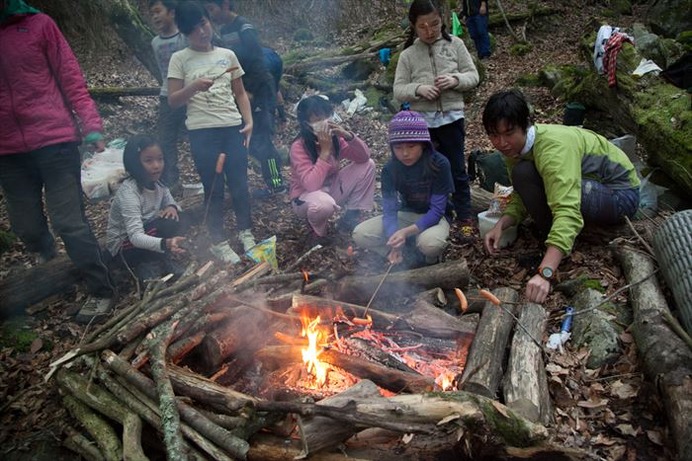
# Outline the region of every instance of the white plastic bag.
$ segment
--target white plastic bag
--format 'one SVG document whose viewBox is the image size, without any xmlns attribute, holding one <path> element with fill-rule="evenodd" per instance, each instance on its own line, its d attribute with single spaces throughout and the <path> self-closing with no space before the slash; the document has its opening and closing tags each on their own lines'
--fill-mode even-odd
<svg viewBox="0 0 692 461">
<path fill-rule="evenodd" d="M 82 166 L 81 177 L 82 187 L 86 196 L 91 200 L 96 201 L 109 198 L 111 194 L 115 192 L 126 175 L 123 163 L 123 148 L 118 148 L 108 147 L 103 152 L 97 153 L 83 161 Z"/>
</svg>

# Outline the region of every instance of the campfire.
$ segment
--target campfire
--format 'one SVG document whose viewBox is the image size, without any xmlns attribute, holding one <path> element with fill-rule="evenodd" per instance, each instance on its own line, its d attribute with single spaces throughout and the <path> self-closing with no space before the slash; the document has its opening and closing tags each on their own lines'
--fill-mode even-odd
<svg viewBox="0 0 692 461">
<path fill-rule="evenodd" d="M 518 295 L 508 288 L 494 292 L 502 308 L 489 301 L 481 303 L 482 319 L 477 314 L 451 315 L 439 307 L 455 303 L 454 289 L 468 284 L 468 269 L 462 260 L 431 268 L 391 273 L 380 300 L 402 299 L 394 311 L 363 305 L 382 284 L 382 278 L 347 276 L 336 282 L 319 280 L 307 273 L 270 275 L 268 266 L 261 264 L 233 281 L 224 271 L 203 278 L 201 272 L 179 281 L 170 288 L 152 290 L 139 305 L 129 307 L 86 339 L 87 343 L 54 363 L 58 382 L 73 416 L 81 418 L 70 402 L 75 399 L 123 425 L 126 443 L 99 440 L 97 446 L 119 446 L 122 452 L 110 453 L 107 458 L 145 459 L 133 421 L 146 422 L 162 434 L 162 447 L 171 459 L 185 459 L 192 454 L 205 459 L 293 459 L 328 451 L 359 433 L 362 459 L 381 458 L 374 451 L 380 442 L 365 442 L 364 428 L 386 429 L 389 441 L 414 457 L 419 453 L 498 453 L 520 440 L 525 446 L 537 443 L 548 435 L 540 423 L 548 413 L 541 391 L 540 366 L 525 335 L 530 330 L 515 330 L 513 342 L 526 341 L 511 348 L 510 364 L 516 371 L 503 377 L 504 356 L 516 317 L 512 313 Z M 100 351 L 100 360 L 86 360 L 95 371 L 93 382 L 61 365 L 78 357 L 89 357 Z M 78 449 L 90 450 L 79 436 L 77 430 L 69 442 Z M 505 406 L 497 401 L 499 384 L 504 378 Z M 315 286 L 330 288 L 332 296 L 315 296 Z M 268 285 L 284 286 L 270 296 L 262 293 Z M 524 313 L 541 316 L 529 306 Z M 391 294 L 409 292 L 410 296 L 402 298 Z M 536 375 L 535 386 L 526 380 Z"/>
</svg>

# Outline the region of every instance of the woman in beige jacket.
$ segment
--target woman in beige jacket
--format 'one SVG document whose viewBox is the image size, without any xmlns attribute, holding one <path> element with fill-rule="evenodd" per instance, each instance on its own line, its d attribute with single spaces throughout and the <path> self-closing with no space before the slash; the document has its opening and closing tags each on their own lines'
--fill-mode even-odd
<svg viewBox="0 0 692 461">
<path fill-rule="evenodd" d="M 475 224 L 472 220 L 469 181 L 465 166 L 464 145 L 464 103 L 462 91 L 471 89 L 479 83 L 479 75 L 470 55 L 462 40 L 447 33 L 439 9 L 429 0 L 414 0 L 409 10 L 411 33 L 397 64 L 394 86 L 394 97 L 402 103 L 408 103 L 410 109 L 421 113 L 425 119 L 433 142 L 437 150 L 449 159 L 451 166 L 455 191 L 453 195 L 453 202 L 457 220 L 461 223 L 461 238 L 473 238 Z"/>
</svg>

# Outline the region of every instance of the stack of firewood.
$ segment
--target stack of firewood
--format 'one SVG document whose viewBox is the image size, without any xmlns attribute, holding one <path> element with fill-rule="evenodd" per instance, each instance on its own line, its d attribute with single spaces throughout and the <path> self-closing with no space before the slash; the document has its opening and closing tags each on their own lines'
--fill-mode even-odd
<svg viewBox="0 0 692 461">
<path fill-rule="evenodd" d="M 209 265 L 168 287 L 151 284 L 140 302 L 120 308 L 117 315 L 88 337 L 85 343 L 52 364 L 52 370 L 67 409 L 79 424 L 67 423 L 65 445 L 87 459 L 148 459 L 165 452 L 168 459 L 237 459 L 278 460 L 309 456 L 313 459 L 342 459 L 332 450 L 351 438 L 349 453 L 355 459 L 396 459 L 394 445 L 414 457 L 448 453 L 470 456 L 492 455 L 499 459 L 528 455 L 518 448 L 533 446 L 532 454 L 570 451 L 549 446 L 546 424 L 550 413 L 541 384 L 540 349 L 533 338 L 542 336 L 546 316 L 530 305 L 519 314 L 514 290 L 495 290 L 502 305 L 485 302 L 479 323 L 450 315 L 437 307 L 446 290 L 468 285 L 468 270 L 463 260 L 389 275 L 391 286 L 417 286 L 422 292 L 404 315 L 301 293 L 314 282 L 299 283 L 290 308 L 279 313 L 258 300 L 267 297 L 259 288 L 300 281 L 296 274 L 269 275 L 270 268 L 265 262 L 236 278 L 223 271 L 212 274 Z M 473 341 L 465 371 L 459 378 L 460 390 L 444 393 L 432 392 L 432 380 L 412 372 L 365 362 L 361 359 L 332 351 L 322 354 L 326 362 L 355 374 L 362 380 L 345 391 L 319 401 L 272 401 L 222 386 L 202 374 L 179 365 L 192 352 L 203 358 L 198 367 L 209 376 L 235 356 L 262 362 L 291 362 L 296 354 L 290 346 L 270 344 L 277 326 L 297 322 L 296 308 L 307 303 L 317 310 L 336 304 L 361 316 L 367 310 L 376 328 L 405 330 L 421 336 Z M 380 277 L 345 277 L 332 283 L 332 291 L 359 300 L 371 296 Z M 516 320 L 522 323 L 513 335 L 509 371 L 504 374 L 504 405 L 497 400 L 505 351 Z M 399 394 L 383 398 L 380 387 Z"/>
</svg>

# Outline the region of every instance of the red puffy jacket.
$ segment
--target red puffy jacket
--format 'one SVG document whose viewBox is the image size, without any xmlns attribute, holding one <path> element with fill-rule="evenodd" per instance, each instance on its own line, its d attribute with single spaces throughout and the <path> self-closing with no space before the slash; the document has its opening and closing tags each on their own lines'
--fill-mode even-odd
<svg viewBox="0 0 692 461">
<path fill-rule="evenodd" d="M 52 19 L 44 14 L 31 14 L 12 17 L 0 26 L 0 155 L 29 152 L 39 148 L 64 142 L 81 141 L 82 134 L 102 131 L 102 123 L 95 104 L 88 93 L 80 67 L 69 45 Z"/>
</svg>

